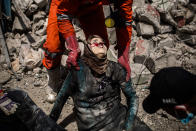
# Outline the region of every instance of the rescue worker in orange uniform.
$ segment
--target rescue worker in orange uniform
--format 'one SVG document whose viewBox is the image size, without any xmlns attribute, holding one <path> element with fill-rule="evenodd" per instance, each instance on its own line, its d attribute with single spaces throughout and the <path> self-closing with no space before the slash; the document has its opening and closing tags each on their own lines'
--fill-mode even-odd
<svg viewBox="0 0 196 131">
<path fill-rule="evenodd" d="M 48 101 L 52 103 L 55 99 L 55 94 L 51 93 L 53 89 L 56 93 L 61 85 L 59 81 L 60 79 L 60 69 L 59 67 L 61 60 L 62 53 L 65 51 L 65 42 L 66 44 L 66 49 L 69 51 L 67 61 L 66 61 L 68 68 L 73 67 L 79 71 L 79 67 L 77 63 L 77 59 L 80 53 L 76 36 L 72 22 L 72 18 L 77 17 L 85 34 L 86 39 L 91 35 L 95 34 L 101 36 L 106 42 L 106 46 L 109 47 L 109 42 L 105 23 L 105 19 L 102 5 L 111 4 L 113 0 L 52 0 L 51 2 L 48 21 L 47 34 L 47 39 L 44 45 L 45 52 L 45 56 L 43 60 L 43 64 L 48 70 L 48 74 L 49 78 L 47 90 L 49 90 L 47 94 L 48 94 Z M 117 9 L 119 14 L 117 20 L 118 18 L 117 24 L 121 18 L 123 22 L 116 26 L 117 41 L 118 57 L 118 62 L 126 69 L 127 73 L 126 80 L 129 80 L 131 71 L 129 63 L 129 52 L 131 39 L 132 29 L 132 6 L 133 0 L 114 0 L 115 9 Z"/>
</svg>

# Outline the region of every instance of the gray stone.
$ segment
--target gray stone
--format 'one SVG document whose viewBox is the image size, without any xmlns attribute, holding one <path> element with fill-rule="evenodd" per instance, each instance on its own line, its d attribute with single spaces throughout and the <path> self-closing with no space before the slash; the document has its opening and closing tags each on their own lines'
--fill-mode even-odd
<svg viewBox="0 0 196 131">
<path fill-rule="evenodd" d="M 21 68 L 21 66 L 19 62 L 19 58 L 16 59 L 16 60 L 11 63 L 13 71 L 16 72 Z"/>
<path fill-rule="evenodd" d="M 36 13 L 33 17 L 33 23 L 36 23 L 41 20 L 45 19 L 46 15 L 47 14 L 43 11 L 40 11 Z"/>
<path fill-rule="evenodd" d="M 153 45 L 152 41 L 147 40 L 143 39 L 139 39 L 136 44 L 135 55 L 140 55 L 140 56 L 144 55 L 145 56 L 149 56 L 151 51 L 152 51 L 153 47 Z"/>
<path fill-rule="evenodd" d="M 161 25 L 160 32 L 158 33 L 164 34 L 165 33 L 169 33 L 173 31 L 173 27 L 169 25 Z"/>
<path fill-rule="evenodd" d="M 186 23 L 190 23 L 194 18 L 195 14 L 194 11 L 192 11 L 188 9 L 187 8 L 186 16 L 185 14 Z"/>
<path fill-rule="evenodd" d="M 10 73 L 9 73 L 6 71 L 1 71 L 0 76 L 0 84 L 3 84 L 9 81 L 11 77 Z"/>
<path fill-rule="evenodd" d="M 38 22 L 33 24 L 33 33 L 34 33 L 39 36 L 47 35 L 46 34 L 47 23 L 43 20 L 41 20 Z"/>
<path fill-rule="evenodd" d="M 171 37 L 167 37 L 167 38 L 162 40 L 159 42 L 159 46 L 164 47 L 162 46 L 173 47 L 174 45 L 174 41 Z"/>
<path fill-rule="evenodd" d="M 42 47 L 46 40 L 47 36 L 45 36 L 47 35 L 43 36 L 38 40 L 30 45 L 32 46 L 30 47 L 33 47 L 33 49 L 37 49 L 36 50 L 41 47 Z"/>
<path fill-rule="evenodd" d="M 23 20 L 19 19 L 16 15 L 13 23 L 12 31 L 15 32 L 24 32 L 28 30 L 30 30 L 29 26 L 30 28 L 31 26 L 30 25 L 26 25 L 21 21 Z M 26 17 L 26 20 L 29 21 L 28 23 L 30 23 L 30 20 Z"/>
<path fill-rule="evenodd" d="M 46 0 L 34 0 L 34 2 L 39 6 L 37 7 L 42 8 L 47 5 L 48 1 Z"/>
<path fill-rule="evenodd" d="M 114 49 L 115 45 L 110 45 L 110 46 L 107 53 L 107 58 L 112 61 L 117 62 L 117 58 L 118 60 L 117 55 L 117 51 Z"/>
<path fill-rule="evenodd" d="M 29 8 L 27 9 L 26 14 L 28 16 L 32 15 L 34 13 L 38 10 L 38 5 L 34 4 L 31 4 Z"/>
<path fill-rule="evenodd" d="M 139 22 L 137 25 L 137 29 L 136 27 L 138 35 L 140 35 L 146 37 L 150 37 L 154 35 L 154 29 L 152 25 L 146 24 L 142 22 Z"/>
<path fill-rule="evenodd" d="M 5 55 L 1 54 L 0 55 L 0 64 L 5 64 L 6 62 L 6 60 Z"/>
<path fill-rule="evenodd" d="M 178 34 L 178 35 L 181 40 L 182 41 L 186 43 L 187 45 L 191 46 L 195 46 L 196 44 L 196 35 L 184 34 L 186 33 L 182 33 Z"/>
<path fill-rule="evenodd" d="M 145 5 L 145 6 L 137 8 L 136 11 L 137 17 L 139 20 L 139 21 L 143 22 L 147 22 L 149 24 L 153 25 L 155 29 L 156 32 L 159 32 L 160 28 L 160 15 L 158 11 L 153 7 L 150 5 Z"/>
<path fill-rule="evenodd" d="M 25 12 L 30 6 L 33 2 L 33 0 L 16 0 L 16 2 L 22 11 Z"/>
<path fill-rule="evenodd" d="M 22 63 L 22 65 L 28 69 L 30 69 L 30 70 L 40 66 L 42 64 L 43 54 L 43 50 L 39 49 L 38 50 L 38 51 L 33 50 L 29 45 L 23 44 L 21 46 L 20 55 L 19 53 L 20 59 L 20 63 Z"/>
<path fill-rule="evenodd" d="M 196 35 L 196 25 L 190 24 L 191 25 L 186 25 L 180 28 L 178 28 L 178 30 L 180 33 L 184 33 L 194 35 Z"/>
<path fill-rule="evenodd" d="M 162 16 L 161 20 L 162 18 L 163 22 L 165 22 L 175 27 L 179 26 L 178 25 L 176 21 L 175 21 L 170 13 L 171 12 L 167 12 L 165 13 L 164 13 L 160 16 Z"/>
<path fill-rule="evenodd" d="M 165 0 L 153 0 L 152 6 L 156 8 L 160 13 L 168 12 L 170 9 L 171 11 L 171 9 L 175 4 L 176 3 L 172 0 L 173 1 Z"/>
<path fill-rule="evenodd" d="M 42 72 L 41 68 L 37 67 L 34 69 L 33 68 L 33 72 L 36 74 L 40 74 Z"/>
</svg>

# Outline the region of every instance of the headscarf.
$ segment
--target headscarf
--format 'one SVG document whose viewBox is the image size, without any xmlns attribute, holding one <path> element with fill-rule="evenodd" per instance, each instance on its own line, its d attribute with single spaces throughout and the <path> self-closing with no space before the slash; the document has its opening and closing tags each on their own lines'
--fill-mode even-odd
<svg viewBox="0 0 196 131">
<path fill-rule="evenodd" d="M 84 53 L 82 57 L 82 59 L 85 63 L 86 64 L 94 71 L 99 74 L 102 74 L 106 72 L 106 69 L 108 64 L 107 55 L 103 58 L 98 58 L 91 50 L 86 43 L 84 46 Z"/>
</svg>

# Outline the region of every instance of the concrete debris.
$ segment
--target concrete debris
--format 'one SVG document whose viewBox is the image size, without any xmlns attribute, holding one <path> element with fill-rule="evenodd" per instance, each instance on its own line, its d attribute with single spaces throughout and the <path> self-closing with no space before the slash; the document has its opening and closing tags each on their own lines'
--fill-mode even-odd
<svg viewBox="0 0 196 131">
<path fill-rule="evenodd" d="M 37 51 L 33 50 L 29 45 L 23 44 L 22 46 L 21 44 L 20 59 L 20 64 L 21 62 L 23 66 L 30 70 L 40 66 L 42 63 L 41 64 L 43 57 L 43 51 L 42 53 L 41 49 Z"/>
<path fill-rule="evenodd" d="M 137 29 L 138 35 L 145 37 L 149 37 L 154 36 L 154 29 L 152 25 L 146 24 L 142 22 L 139 22 L 137 25 Z"/>
<path fill-rule="evenodd" d="M 10 80 L 11 76 L 11 74 L 6 71 L 1 71 L 0 76 L 1 80 L 0 78 L 0 84 L 4 84 Z"/>
<path fill-rule="evenodd" d="M 156 32 L 159 32 L 160 28 L 160 15 L 158 11 L 153 7 L 149 4 L 146 5 L 142 7 L 139 7 L 135 10 L 136 12 L 137 17 L 139 21 L 148 23 L 149 24 L 153 25 L 153 28 L 154 26 Z"/>
<path fill-rule="evenodd" d="M 11 63 L 13 71 L 16 72 L 21 68 L 21 66 L 19 62 L 19 58 L 16 59 L 16 60 Z"/>
<path fill-rule="evenodd" d="M 44 20 L 46 16 L 46 13 L 44 11 L 40 11 L 36 13 L 33 17 L 33 23 L 36 23 L 41 20 Z"/>
<path fill-rule="evenodd" d="M 22 11 L 24 12 L 32 5 L 33 1 L 34 0 L 16 0 L 16 2 Z"/>
<path fill-rule="evenodd" d="M 48 2 L 47 0 L 34 0 L 34 2 L 39 6 L 37 7 L 42 8 L 46 6 Z"/>
</svg>

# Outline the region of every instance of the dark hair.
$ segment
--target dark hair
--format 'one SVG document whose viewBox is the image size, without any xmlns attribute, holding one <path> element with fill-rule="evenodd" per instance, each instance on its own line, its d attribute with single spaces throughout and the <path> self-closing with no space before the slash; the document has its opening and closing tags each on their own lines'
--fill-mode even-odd
<svg viewBox="0 0 196 131">
<path fill-rule="evenodd" d="M 87 44 L 90 44 L 92 39 L 95 38 L 101 38 L 103 40 L 104 44 L 105 42 L 101 36 L 97 35 L 90 35 L 87 40 Z"/>
</svg>

